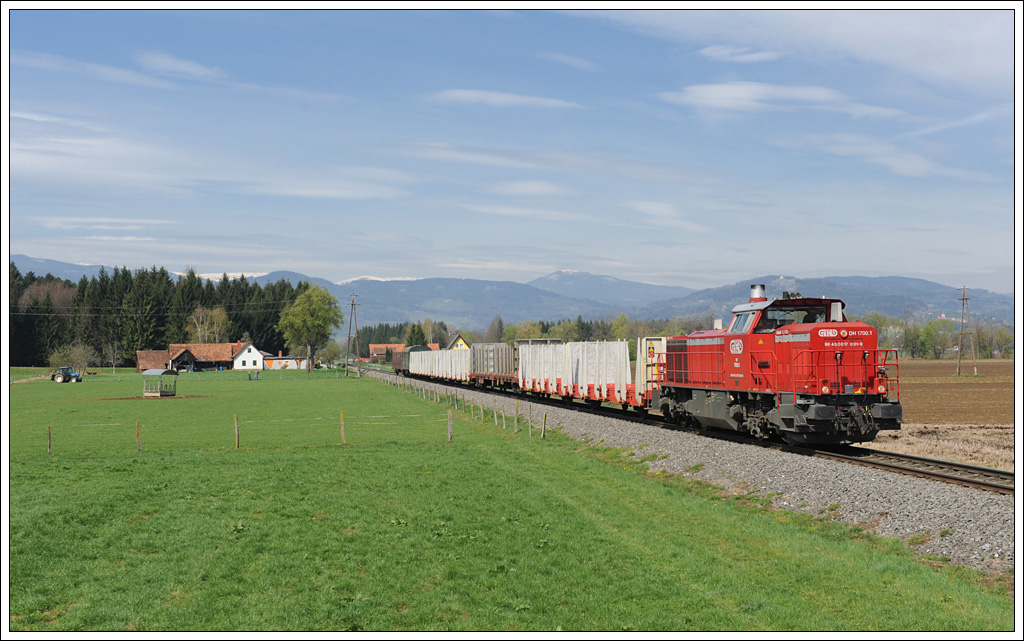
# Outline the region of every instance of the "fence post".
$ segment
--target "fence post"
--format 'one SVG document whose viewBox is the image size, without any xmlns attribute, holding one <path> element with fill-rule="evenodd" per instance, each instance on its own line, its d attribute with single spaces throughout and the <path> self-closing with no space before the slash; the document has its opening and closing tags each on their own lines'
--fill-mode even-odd
<svg viewBox="0 0 1024 641">
<path fill-rule="evenodd" d="M 340 431 L 341 439 L 343 446 L 346 442 L 345 433 L 345 424 L 344 413 L 342 410 L 340 413 Z"/>
<path fill-rule="evenodd" d="M 545 412 L 543 416 L 542 431 L 542 439 L 546 439 L 546 414 Z"/>
<path fill-rule="evenodd" d="M 452 411 L 448 410 L 447 414 L 448 420 L 448 442 L 452 442 L 453 430 L 453 424 Z"/>
<path fill-rule="evenodd" d="M 237 414 L 235 414 L 234 417 L 235 442 L 235 449 L 237 450 L 239 447 L 239 432 Z"/>
<path fill-rule="evenodd" d="M 496 427 L 497 425 L 497 419 L 498 415 L 497 408 L 497 402 L 498 401 L 494 400 L 494 408 L 493 413 L 494 423 Z"/>
<path fill-rule="evenodd" d="M 519 406 L 519 399 L 517 398 L 515 402 L 515 408 L 514 429 L 514 433 L 518 433 Z"/>
</svg>

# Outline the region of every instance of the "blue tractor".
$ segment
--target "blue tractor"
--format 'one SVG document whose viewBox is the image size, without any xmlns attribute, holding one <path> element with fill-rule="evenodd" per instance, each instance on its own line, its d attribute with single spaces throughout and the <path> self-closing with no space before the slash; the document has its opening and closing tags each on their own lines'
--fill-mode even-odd
<svg viewBox="0 0 1024 641">
<path fill-rule="evenodd" d="M 71 382 L 81 382 L 82 378 L 81 374 L 74 372 L 72 367 L 66 366 L 60 366 L 55 372 L 51 374 L 51 380 L 58 383 Z"/>
</svg>

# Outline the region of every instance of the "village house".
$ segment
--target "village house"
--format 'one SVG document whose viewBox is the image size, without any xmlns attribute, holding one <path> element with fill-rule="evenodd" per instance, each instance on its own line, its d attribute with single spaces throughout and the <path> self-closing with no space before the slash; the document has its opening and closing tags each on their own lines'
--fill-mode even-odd
<svg viewBox="0 0 1024 641">
<path fill-rule="evenodd" d="M 233 369 L 240 370 L 260 370 L 265 369 L 265 358 L 271 355 L 258 349 L 251 343 L 246 343 L 234 354 L 233 365 Z"/>
<path fill-rule="evenodd" d="M 456 334 L 451 340 L 448 345 L 445 349 L 450 350 L 454 349 L 459 350 L 466 350 L 471 349 L 469 345 L 463 338 L 460 334 Z"/>
<path fill-rule="evenodd" d="M 388 352 L 391 352 L 391 354 L 400 353 L 405 346 L 404 344 L 369 344 L 369 356 L 371 360 L 385 360 Z"/>
<path fill-rule="evenodd" d="M 199 371 L 239 369 L 248 370 L 257 370 L 264 369 L 264 360 L 269 355 L 259 350 L 250 342 L 239 342 L 232 343 L 209 343 L 171 344 L 168 350 L 141 350 L 136 352 L 137 370 L 141 372 L 150 369 L 172 369 L 178 371 Z"/>
</svg>

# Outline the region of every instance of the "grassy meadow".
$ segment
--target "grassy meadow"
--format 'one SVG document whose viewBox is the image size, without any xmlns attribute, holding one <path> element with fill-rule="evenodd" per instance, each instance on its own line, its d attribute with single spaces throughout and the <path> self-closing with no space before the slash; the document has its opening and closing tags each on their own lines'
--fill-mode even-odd
<svg viewBox="0 0 1024 641">
<path fill-rule="evenodd" d="M 73 385 L 33 379 L 9 385 L 9 629 L 18 631 L 299 630 L 829 630 L 1013 630 L 1015 609 L 1006 585 L 970 570 L 920 562 L 896 539 L 879 539 L 830 521 L 761 508 L 757 497 L 730 497 L 692 480 L 664 478 L 612 451 L 577 443 L 549 429 L 546 439 L 509 427 L 455 409 L 454 438 L 448 443 L 447 407 L 366 378 L 346 378 L 335 373 L 262 372 L 258 382 L 241 372 L 182 374 L 174 399 L 143 399 L 141 375 L 105 372 Z M 345 444 L 341 443 L 340 414 L 345 413 Z M 11 371 L 13 382 L 28 377 Z"/>
</svg>

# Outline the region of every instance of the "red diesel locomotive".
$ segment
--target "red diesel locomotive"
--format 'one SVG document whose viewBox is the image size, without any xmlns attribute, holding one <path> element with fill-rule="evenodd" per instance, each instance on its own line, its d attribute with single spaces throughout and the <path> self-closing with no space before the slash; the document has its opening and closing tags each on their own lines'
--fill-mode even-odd
<svg viewBox="0 0 1024 641">
<path fill-rule="evenodd" d="M 879 430 L 899 430 L 903 412 L 899 400 L 897 356 L 895 350 L 877 348 L 877 331 L 866 323 L 845 321 L 841 300 L 808 298 L 786 291 L 781 298 L 768 302 L 763 285 L 753 285 L 749 302 L 735 307 L 729 327 L 668 338 L 665 353 L 657 355 L 659 405 L 663 415 L 681 423 L 739 431 L 765 439 L 777 435 L 790 444 L 863 442 L 873 440 Z"/>
</svg>

